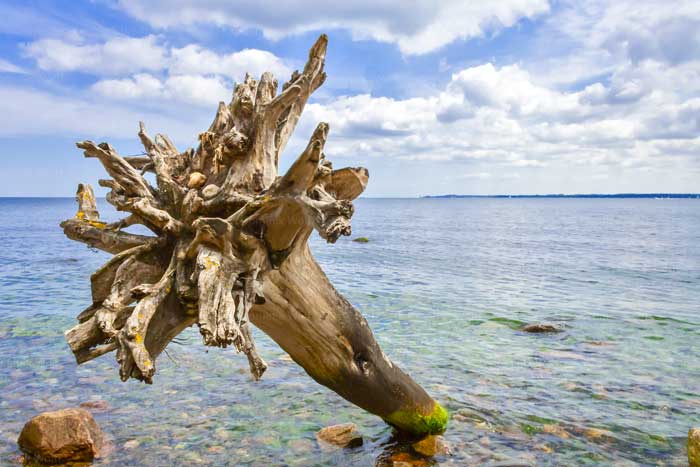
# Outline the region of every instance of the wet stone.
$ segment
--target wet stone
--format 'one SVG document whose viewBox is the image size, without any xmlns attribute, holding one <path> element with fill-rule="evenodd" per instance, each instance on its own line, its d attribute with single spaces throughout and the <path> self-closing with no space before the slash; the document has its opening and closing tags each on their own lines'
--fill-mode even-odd
<svg viewBox="0 0 700 467">
<path fill-rule="evenodd" d="M 107 402 L 103 400 L 93 400 L 89 401 L 86 401 L 79 404 L 80 407 L 97 412 L 109 410 L 109 406 Z"/>
<path fill-rule="evenodd" d="M 561 328 L 553 324 L 547 323 L 532 323 L 521 327 L 520 331 L 531 333 L 558 333 L 563 331 Z"/>
<path fill-rule="evenodd" d="M 555 424 L 544 424 L 542 428 L 542 433 L 550 434 L 563 439 L 567 439 L 570 438 L 570 434 L 563 428 L 559 425 Z"/>
<path fill-rule="evenodd" d="M 442 436 L 428 436 L 412 444 L 413 451 L 425 456 L 432 457 L 438 455 L 450 455 L 451 451 L 448 445 Z"/>
<path fill-rule="evenodd" d="M 392 455 L 390 459 L 392 467 L 427 467 L 429 464 L 427 460 L 425 459 L 418 458 L 406 452 L 400 452 Z"/>
<path fill-rule="evenodd" d="M 133 439 L 125 442 L 123 446 L 126 449 L 133 449 L 137 448 L 140 444 L 141 443 L 137 440 Z"/>
<path fill-rule="evenodd" d="M 331 445 L 345 448 L 349 448 L 361 446 L 363 443 L 363 438 L 357 431 L 357 427 L 353 422 L 325 427 L 316 433 L 316 437 L 320 445 Z"/>
<path fill-rule="evenodd" d="M 20 448 L 28 456 L 41 462 L 54 464 L 69 462 L 90 462 L 99 455 L 103 445 L 103 434 L 90 413 L 86 410 L 79 408 L 70 408 L 51 412 L 45 412 L 33 418 L 26 423 L 17 441 Z"/>
<path fill-rule="evenodd" d="M 591 427 L 584 429 L 583 433 L 586 438 L 593 441 L 594 440 L 609 439 L 614 437 L 613 433 L 607 430 Z"/>
</svg>

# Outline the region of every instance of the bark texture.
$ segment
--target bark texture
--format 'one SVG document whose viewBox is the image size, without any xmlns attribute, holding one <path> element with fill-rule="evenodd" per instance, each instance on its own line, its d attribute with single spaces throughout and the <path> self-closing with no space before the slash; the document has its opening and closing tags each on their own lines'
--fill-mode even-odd
<svg viewBox="0 0 700 467">
<path fill-rule="evenodd" d="M 121 157 L 108 143 L 78 142 L 86 157 L 98 159 L 111 178 L 98 183 L 110 189 L 106 200 L 128 216 L 112 225 L 100 222 L 91 185 L 78 186 L 78 215 L 60 224 L 68 237 L 115 255 L 91 277 L 92 303 L 78 317 L 79 324 L 65 333 L 79 364 L 115 350 L 122 380 L 135 378 L 151 384 L 156 371 L 156 359 L 173 337 L 187 327 L 197 323 L 205 346 L 233 347 L 247 356 L 252 376 L 259 380 L 267 367 L 256 348 L 251 331 L 251 323 L 272 337 L 311 377 L 357 405 L 381 417 L 399 429 L 416 434 L 441 432 L 446 428 L 447 412 L 382 353 L 362 315 L 337 293 L 311 255 L 306 242 L 313 230 L 330 243 L 351 232 L 352 201 L 362 193 L 369 179 L 366 168 L 334 169 L 323 151 L 330 126 L 320 122 L 303 151 L 285 174 L 278 176 L 278 160 L 310 96 L 323 82 L 327 38 L 324 34 L 314 43 L 303 71 L 295 71 L 277 95 L 277 80 L 267 72 L 257 81 L 248 75 L 234 90 L 231 103 L 221 102 L 210 128 L 199 135 L 199 147 L 180 152 L 166 135 L 149 136 L 142 122 L 137 133 L 145 149 L 145 157 Z M 132 224 L 142 224 L 153 232 L 152 236 L 135 235 L 122 230 Z M 158 186 L 151 186 L 143 175 L 153 172 Z"/>
</svg>

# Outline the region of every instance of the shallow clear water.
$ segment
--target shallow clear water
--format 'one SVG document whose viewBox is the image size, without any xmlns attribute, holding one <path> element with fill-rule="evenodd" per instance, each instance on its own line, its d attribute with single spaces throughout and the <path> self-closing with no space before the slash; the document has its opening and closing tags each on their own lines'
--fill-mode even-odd
<svg viewBox="0 0 700 467">
<path fill-rule="evenodd" d="M 371 242 L 362 244 L 343 239 L 331 246 L 314 236 L 312 251 L 338 289 L 365 314 L 385 351 L 452 412 L 446 436 L 455 454 L 435 459 L 439 465 L 685 465 L 685 441 L 688 427 L 700 425 L 700 203 L 696 200 L 512 199 L 357 200 L 353 236 L 367 236 Z M 3 223 L 0 227 L 0 464 L 17 462 L 16 438 L 24 422 L 36 413 L 103 399 L 110 407 L 94 415 L 117 449 L 96 465 L 371 465 L 389 453 L 390 429 L 380 420 L 361 411 L 311 380 L 260 332 L 255 335 L 271 367 L 260 382 L 250 381 L 245 357 L 228 350 L 204 348 L 195 329 L 190 329 L 161 357 L 154 384 L 121 383 L 111 355 L 77 367 L 62 335 L 89 301 L 89 275 L 109 257 L 64 238 L 57 223 L 75 213 L 71 199 L 0 199 Z M 326 424 L 355 421 L 367 440 L 362 448 L 326 452 L 317 447 L 313 433 Z M 517 330 L 524 322 L 559 322 L 567 331 L 551 335 L 529 335 Z"/>
</svg>

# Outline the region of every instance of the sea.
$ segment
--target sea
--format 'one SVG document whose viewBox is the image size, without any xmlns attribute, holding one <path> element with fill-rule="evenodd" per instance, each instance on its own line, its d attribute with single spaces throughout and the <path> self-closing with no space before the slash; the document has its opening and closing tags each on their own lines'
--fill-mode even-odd
<svg viewBox="0 0 700 467">
<path fill-rule="evenodd" d="M 330 245 L 314 234 L 310 242 L 313 254 L 337 289 L 364 314 L 384 351 L 451 413 L 444 437 L 453 454 L 422 460 L 423 465 L 471 466 L 686 466 L 687 429 L 700 425 L 700 199 L 508 199 L 477 198 L 471 199 L 357 199 L 352 236 Z M 89 276 L 110 257 L 64 237 L 58 223 L 75 215 L 75 201 L 67 198 L 0 198 L 0 465 L 20 465 L 17 438 L 25 422 L 38 413 L 88 403 L 109 444 L 96 466 L 360 466 L 391 465 L 406 446 L 382 420 L 361 410 L 315 382 L 261 331 L 254 334 L 269 368 L 259 383 L 250 378 L 245 357 L 231 349 L 206 348 L 195 327 L 182 333 L 159 359 L 153 385 L 120 381 L 113 353 L 77 367 L 62 333 L 76 323 L 75 316 L 90 303 Z M 331 450 L 318 444 L 314 435 L 322 426 L 353 421 L 365 438 L 362 447 Z M 525 324 L 545 322 L 561 327 L 560 333 L 532 334 L 520 330 Z M 116 220 L 118 215 L 99 199 L 103 219 Z M 367 237 L 368 243 L 352 242 L 355 237 Z"/>
</svg>

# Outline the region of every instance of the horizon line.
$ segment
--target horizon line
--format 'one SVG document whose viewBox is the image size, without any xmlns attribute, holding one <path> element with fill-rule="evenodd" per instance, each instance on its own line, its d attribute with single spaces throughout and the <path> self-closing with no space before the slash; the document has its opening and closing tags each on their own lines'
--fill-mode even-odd
<svg viewBox="0 0 700 467">
<path fill-rule="evenodd" d="M 538 197 L 542 198 L 567 197 L 571 198 L 580 197 L 674 197 L 692 198 L 700 197 L 700 193 L 674 192 L 622 192 L 618 193 L 555 193 L 533 194 L 456 194 L 452 193 L 444 194 L 420 195 L 408 196 L 395 196 L 391 195 L 383 196 L 361 196 L 357 199 L 414 199 L 437 198 L 531 198 Z M 74 199 L 76 196 L 16 195 L 0 195 L 0 199 Z M 104 199 L 106 198 L 103 196 L 95 198 Z"/>
</svg>

